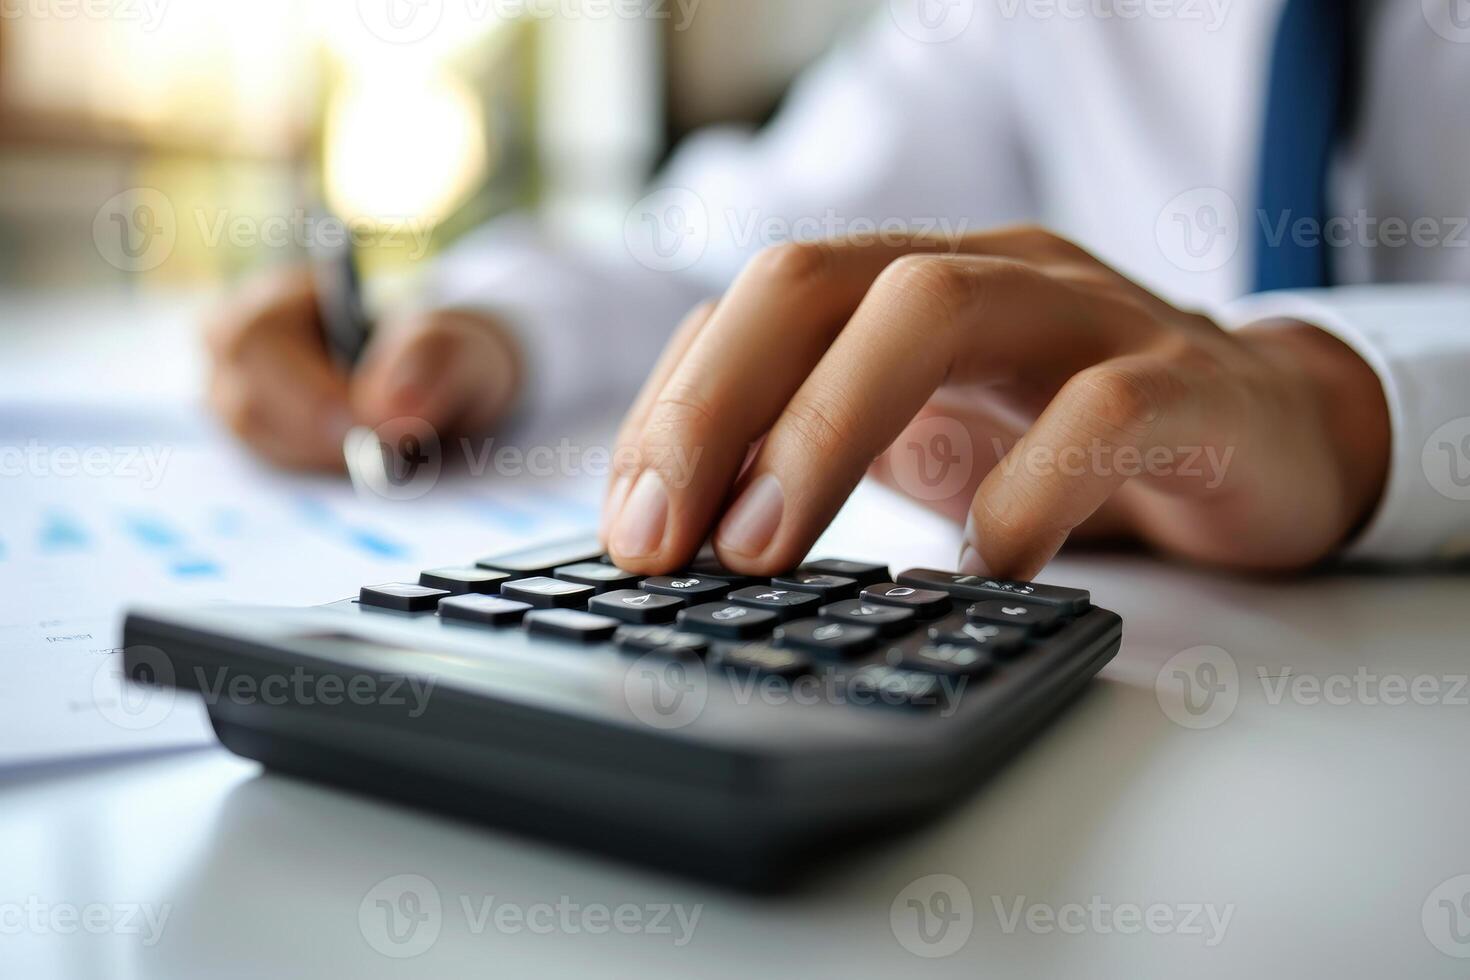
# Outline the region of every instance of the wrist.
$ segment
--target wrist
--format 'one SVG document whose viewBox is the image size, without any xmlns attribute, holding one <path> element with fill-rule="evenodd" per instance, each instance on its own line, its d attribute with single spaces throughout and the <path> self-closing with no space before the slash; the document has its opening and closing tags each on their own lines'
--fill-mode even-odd
<svg viewBox="0 0 1470 980">
<path fill-rule="evenodd" d="M 1345 343 L 1324 330 L 1301 320 L 1279 319 L 1256 322 L 1243 328 L 1237 334 L 1289 375 L 1293 383 L 1303 387 L 1313 407 L 1327 450 L 1336 464 L 1345 511 L 1349 517 L 1347 539 L 1364 527 L 1377 509 L 1387 483 L 1392 441 L 1391 419 L 1383 385 L 1373 368 Z"/>
</svg>

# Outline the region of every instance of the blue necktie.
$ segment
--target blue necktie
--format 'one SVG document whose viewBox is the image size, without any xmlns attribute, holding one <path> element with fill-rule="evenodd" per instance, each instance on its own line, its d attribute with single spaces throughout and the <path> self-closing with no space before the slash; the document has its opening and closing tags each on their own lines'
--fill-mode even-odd
<svg viewBox="0 0 1470 980">
<path fill-rule="evenodd" d="M 1256 290 L 1323 287 L 1333 283 L 1330 248 L 1321 241 L 1329 217 L 1328 178 L 1335 148 L 1352 121 L 1358 64 L 1357 44 L 1358 24 L 1357 3 L 1347 0 L 1286 0 L 1272 51 L 1256 211 L 1250 217 L 1256 249 Z M 1313 235 L 1297 234 L 1295 225 L 1308 218 Z"/>
</svg>

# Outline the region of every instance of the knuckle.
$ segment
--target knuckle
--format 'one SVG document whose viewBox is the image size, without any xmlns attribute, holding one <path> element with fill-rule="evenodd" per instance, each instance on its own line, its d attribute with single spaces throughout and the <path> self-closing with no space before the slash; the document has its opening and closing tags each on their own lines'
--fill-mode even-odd
<svg viewBox="0 0 1470 980">
<path fill-rule="evenodd" d="M 675 384 L 667 387 L 655 401 L 644 435 L 644 441 L 659 444 L 675 443 L 684 444 L 699 442 L 712 432 L 716 424 L 716 414 L 708 399 L 692 386 L 685 384 Z"/>
<path fill-rule="evenodd" d="M 445 318 L 430 315 L 420 318 L 407 328 L 411 339 L 406 344 L 405 353 L 433 362 L 448 361 L 460 350 L 462 337 L 455 325 Z"/>
<path fill-rule="evenodd" d="M 793 436 L 813 458 L 832 460 L 847 455 L 859 448 L 857 434 L 860 430 L 855 412 L 835 397 L 802 398 L 788 407 L 786 421 Z"/>
<path fill-rule="evenodd" d="M 1085 254 L 1082 248 L 1070 240 L 1061 236 L 1049 228 L 1036 223 L 1025 223 L 1010 229 L 1010 234 L 1023 252 L 1052 257 L 1075 257 Z"/>
<path fill-rule="evenodd" d="M 1155 374 L 1137 367 L 1106 364 L 1087 369 L 1072 379 L 1067 385 L 1072 402 L 1098 431 L 1093 434 L 1103 438 L 1144 435 L 1153 427 L 1162 414 L 1162 402 L 1159 381 Z"/>
<path fill-rule="evenodd" d="M 935 306 L 945 322 L 954 322 L 977 297 L 979 289 L 979 280 L 972 268 L 962 263 L 930 255 L 907 255 L 896 260 L 886 268 L 879 278 L 878 286 L 885 291 L 897 296 L 900 302 L 909 305 L 917 303 Z"/>
<path fill-rule="evenodd" d="M 824 278 L 831 266 L 833 258 L 833 246 L 823 242 L 786 242 L 763 249 L 751 262 L 752 272 L 765 280 L 791 287 L 799 288 Z"/>
</svg>

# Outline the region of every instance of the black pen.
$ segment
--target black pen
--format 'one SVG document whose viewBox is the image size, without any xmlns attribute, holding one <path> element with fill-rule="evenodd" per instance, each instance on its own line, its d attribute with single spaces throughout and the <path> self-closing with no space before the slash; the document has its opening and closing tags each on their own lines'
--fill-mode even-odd
<svg viewBox="0 0 1470 980">
<path fill-rule="evenodd" d="M 333 359 L 344 372 L 349 372 L 360 362 L 371 335 L 372 325 L 366 311 L 356 257 L 349 237 L 343 232 L 340 244 L 327 245 L 314 236 L 310 247 L 323 340 Z M 342 225 L 339 219 L 327 218 L 337 224 Z"/>
</svg>

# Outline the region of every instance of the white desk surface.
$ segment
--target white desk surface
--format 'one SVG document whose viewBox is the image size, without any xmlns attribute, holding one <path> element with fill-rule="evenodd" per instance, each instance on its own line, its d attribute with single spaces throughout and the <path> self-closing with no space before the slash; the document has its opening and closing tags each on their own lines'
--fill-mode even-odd
<svg viewBox="0 0 1470 980">
<path fill-rule="evenodd" d="M 1470 967 L 1470 876 L 1470 777 L 1469 578 L 1342 575 L 1291 583 L 1250 582 L 1128 557 L 1061 560 L 1046 578 L 1085 586 L 1126 620 L 1124 649 L 1090 691 L 1009 766 L 938 823 L 834 871 L 794 897 L 760 900 L 267 774 L 219 749 L 0 773 L 0 972 L 8 977 L 732 976 L 1386 977 L 1465 977 Z M 409 942 L 423 948 L 416 958 L 390 958 L 376 899 L 399 899 L 398 875 L 426 878 L 442 907 Z M 949 957 L 916 939 L 905 888 L 931 874 L 947 874 L 948 909 L 974 908 L 942 935 Z M 1204 715 L 1183 714 L 1175 667 L 1202 678 L 1197 661 L 1171 657 L 1208 645 L 1224 686 Z M 662 905 L 699 915 L 684 945 L 663 930 L 593 932 L 599 911 L 652 917 Z M 1222 936 L 1192 906 L 1230 915 Z M 1065 930 L 1030 915 L 1033 905 L 1061 914 Z M 1156 917 L 1157 934 L 1131 916 L 1134 905 Z M 539 925 L 518 927 L 500 909 L 525 912 Z M 1300 679 L 1281 696 L 1276 678 L 1289 672 Z M 147 921 L 167 914 L 155 942 Z"/>
</svg>

